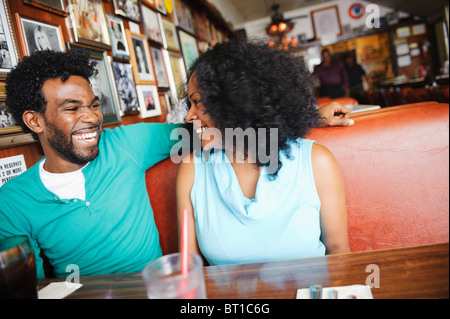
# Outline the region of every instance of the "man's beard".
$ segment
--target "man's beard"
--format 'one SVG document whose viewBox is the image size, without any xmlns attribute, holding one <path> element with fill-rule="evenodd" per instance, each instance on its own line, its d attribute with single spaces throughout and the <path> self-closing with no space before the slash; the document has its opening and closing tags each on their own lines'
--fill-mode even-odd
<svg viewBox="0 0 450 319">
<path fill-rule="evenodd" d="M 65 133 L 53 124 L 48 122 L 44 116 L 45 125 L 49 133 L 49 137 L 46 139 L 51 147 L 64 158 L 72 163 L 82 165 L 86 164 L 94 159 L 98 156 L 99 151 L 98 146 L 92 148 L 86 153 L 79 152 L 74 148 L 73 144 L 72 139 L 67 137 Z"/>
</svg>

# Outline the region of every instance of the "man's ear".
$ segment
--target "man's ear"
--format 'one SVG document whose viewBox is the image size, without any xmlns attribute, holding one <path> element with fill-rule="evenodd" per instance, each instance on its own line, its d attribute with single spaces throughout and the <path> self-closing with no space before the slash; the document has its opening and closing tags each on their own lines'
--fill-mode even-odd
<svg viewBox="0 0 450 319">
<path fill-rule="evenodd" d="M 24 122 L 28 127 L 31 130 L 38 135 L 43 132 L 44 128 L 44 123 L 42 115 L 38 112 L 30 110 L 28 110 L 24 112 L 22 117 Z"/>
</svg>

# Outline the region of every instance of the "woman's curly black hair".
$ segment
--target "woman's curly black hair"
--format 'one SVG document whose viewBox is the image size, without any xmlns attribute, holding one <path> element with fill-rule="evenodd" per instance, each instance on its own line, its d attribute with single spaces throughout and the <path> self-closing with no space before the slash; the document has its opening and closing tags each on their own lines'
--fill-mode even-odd
<svg viewBox="0 0 450 319">
<path fill-rule="evenodd" d="M 187 81 L 195 74 L 205 112 L 210 116 L 219 130 L 223 133 L 225 128 L 240 128 L 244 131 L 248 128 L 265 128 L 268 135 L 270 128 L 278 128 L 278 155 L 283 151 L 289 158 L 289 147 L 288 143 L 306 135 L 310 128 L 318 126 L 320 117 L 317 111 L 315 99 L 313 93 L 313 84 L 310 74 L 305 68 L 303 63 L 289 53 L 268 47 L 267 43 L 254 39 L 250 40 L 233 40 L 217 44 L 212 48 L 201 55 L 192 65 L 188 71 Z M 270 143 L 257 142 L 257 147 L 264 147 L 267 155 L 270 151 Z M 278 164 L 270 178 L 275 179 L 282 164 L 277 156 Z M 267 161 L 263 163 L 256 152 L 256 163 L 259 167 L 271 165 Z M 190 107 L 188 98 L 185 103 Z"/>
<path fill-rule="evenodd" d="M 23 121 L 22 116 L 25 111 L 30 110 L 44 114 L 46 109 L 46 101 L 42 93 L 42 88 L 46 80 L 50 79 L 59 78 L 64 82 L 71 76 L 75 75 L 84 77 L 88 82 L 90 77 L 98 72 L 95 68 L 96 62 L 90 60 L 88 55 L 81 51 L 69 50 L 66 52 L 60 52 L 46 50 L 42 51 L 37 51 L 30 56 L 25 57 L 8 75 L 6 79 L 6 106 L 8 110 L 12 115 L 17 125 L 21 127 L 25 133 L 32 133 L 33 137 L 37 140 L 37 135 L 29 129 Z"/>
</svg>

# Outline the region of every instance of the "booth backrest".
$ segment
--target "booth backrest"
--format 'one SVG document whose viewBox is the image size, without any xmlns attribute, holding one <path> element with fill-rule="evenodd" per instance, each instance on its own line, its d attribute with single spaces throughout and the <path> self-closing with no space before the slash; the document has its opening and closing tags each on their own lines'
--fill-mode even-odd
<svg viewBox="0 0 450 319">
<path fill-rule="evenodd" d="M 348 214 L 349 239 L 352 251 L 357 251 L 410 246 L 449 241 L 449 105 L 430 102 L 425 102 L 358 113 L 352 116 L 356 123 L 350 127 L 334 127 L 313 129 L 308 137 L 325 146 L 332 151 L 340 166 L 344 176 Z M 148 170 L 146 178 L 150 200 L 154 211 L 156 223 L 160 233 L 160 241 L 164 254 L 177 251 L 178 243 L 176 213 L 175 180 L 178 166 L 167 159 Z"/>
</svg>

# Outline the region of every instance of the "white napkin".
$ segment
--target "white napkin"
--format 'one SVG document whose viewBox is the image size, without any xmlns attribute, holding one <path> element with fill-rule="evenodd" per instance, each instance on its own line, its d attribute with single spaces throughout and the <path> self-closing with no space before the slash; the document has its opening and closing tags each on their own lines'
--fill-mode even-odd
<svg viewBox="0 0 450 319">
<path fill-rule="evenodd" d="M 55 282 L 51 283 L 45 287 L 38 291 L 38 299 L 61 299 L 65 297 L 78 289 L 82 286 L 82 284 L 69 282 L 63 281 L 65 282 Z"/>
<path fill-rule="evenodd" d="M 322 294 L 322 299 L 330 299 L 329 294 L 329 290 L 336 290 L 338 293 L 338 299 L 346 299 L 350 296 L 356 296 L 357 299 L 373 299 L 370 286 L 366 285 L 348 285 L 350 286 L 327 287 L 323 287 Z M 304 288 L 302 289 L 298 289 L 297 292 L 296 299 L 310 299 L 310 292 L 309 288 Z"/>
</svg>

